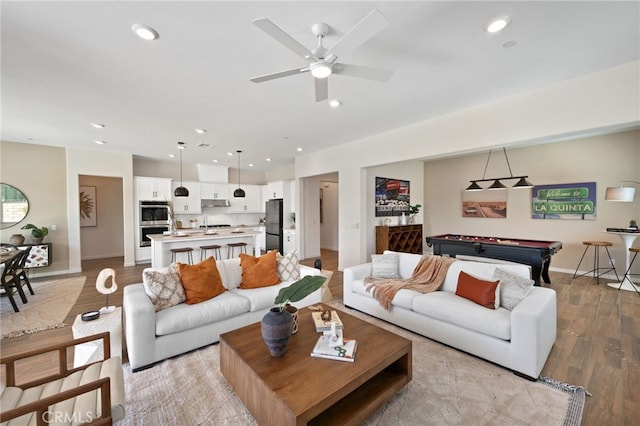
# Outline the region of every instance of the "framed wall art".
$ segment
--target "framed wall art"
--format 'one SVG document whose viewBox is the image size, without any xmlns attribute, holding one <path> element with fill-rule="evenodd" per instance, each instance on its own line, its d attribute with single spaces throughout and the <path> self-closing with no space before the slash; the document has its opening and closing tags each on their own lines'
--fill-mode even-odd
<svg viewBox="0 0 640 426">
<path fill-rule="evenodd" d="M 584 220 L 596 220 L 596 182 L 584 182 L 579 183 L 544 185 L 534 186 L 532 190 L 532 219 L 538 219 Z"/>
<path fill-rule="evenodd" d="M 80 219 L 80 227 L 97 227 L 97 201 L 96 186 L 79 186 L 79 197 Z"/>
<path fill-rule="evenodd" d="M 380 177 L 376 177 L 375 186 L 375 217 L 394 216 L 400 216 L 403 214 L 408 215 L 410 200 L 410 182 L 405 180 L 386 178 Z"/>
<path fill-rule="evenodd" d="M 462 190 L 462 217 L 467 218 L 471 217 L 476 218 L 506 219 L 507 215 L 507 190 L 477 191 L 466 191 Z"/>
</svg>

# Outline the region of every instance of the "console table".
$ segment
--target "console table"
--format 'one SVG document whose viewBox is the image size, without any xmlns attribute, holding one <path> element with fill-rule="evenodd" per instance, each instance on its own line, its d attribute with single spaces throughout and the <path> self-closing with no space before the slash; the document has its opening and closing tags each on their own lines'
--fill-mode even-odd
<svg viewBox="0 0 640 426">
<path fill-rule="evenodd" d="M 387 250 L 418 254 L 422 254 L 423 250 L 422 243 L 422 225 L 403 225 L 399 226 L 376 226 L 376 253 L 380 254 Z"/>
<path fill-rule="evenodd" d="M 25 268 L 31 268 L 44 267 L 49 266 L 52 262 L 52 243 L 46 242 L 48 243 L 32 244 L 24 244 L 17 247 L 21 250 L 28 248 L 26 247 L 31 247 L 31 250 L 25 264 Z"/>
</svg>

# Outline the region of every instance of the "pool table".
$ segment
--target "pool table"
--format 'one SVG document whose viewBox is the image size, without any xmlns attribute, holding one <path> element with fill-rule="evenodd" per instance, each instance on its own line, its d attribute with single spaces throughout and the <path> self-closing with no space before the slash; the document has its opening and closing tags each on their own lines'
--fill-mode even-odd
<svg viewBox="0 0 640 426">
<path fill-rule="evenodd" d="M 530 265 L 532 275 L 535 285 L 539 286 L 541 274 L 545 283 L 550 283 L 548 272 L 551 256 L 562 248 L 562 243 L 558 241 L 545 241 L 495 237 L 470 236 L 447 234 L 426 237 L 427 244 L 432 247 L 435 255 L 447 254 L 453 257 L 460 255 L 477 256 L 503 260 Z"/>
</svg>

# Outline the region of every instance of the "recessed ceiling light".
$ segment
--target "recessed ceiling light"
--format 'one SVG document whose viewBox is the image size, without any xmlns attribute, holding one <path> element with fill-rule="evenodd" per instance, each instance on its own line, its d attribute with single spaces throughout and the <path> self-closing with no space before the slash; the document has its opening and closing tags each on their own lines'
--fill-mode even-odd
<svg viewBox="0 0 640 426">
<path fill-rule="evenodd" d="M 101 145 L 103 145 L 107 142 L 100 140 L 94 140 L 95 143 Z"/>
<path fill-rule="evenodd" d="M 175 154 L 169 154 L 167 155 L 171 158 L 175 158 Z"/>
<path fill-rule="evenodd" d="M 211 161 L 215 162 L 213 163 L 217 163 L 220 161 L 216 159 L 215 159 Z"/>
<path fill-rule="evenodd" d="M 510 18 L 507 16 L 503 16 L 495 18 L 490 20 L 485 24 L 484 29 L 486 32 L 493 33 L 499 32 L 508 26 L 510 22 Z"/>
<path fill-rule="evenodd" d="M 100 129 L 105 127 L 105 125 L 103 124 L 97 123 L 93 123 L 93 122 L 89 124 L 92 126 L 92 127 Z"/>
<path fill-rule="evenodd" d="M 134 24 L 131 28 L 136 35 L 144 40 L 150 41 L 158 39 L 159 35 L 157 31 L 151 27 L 146 25 L 138 24 Z"/>
<path fill-rule="evenodd" d="M 249 167 L 254 167 L 254 164 L 253 163 L 249 163 Z"/>
<path fill-rule="evenodd" d="M 272 161 L 271 160 L 271 158 L 266 158 L 265 160 L 268 162 Z"/>
<path fill-rule="evenodd" d="M 231 152 L 228 152 L 227 154 L 228 156 L 232 156 L 235 155 Z"/>
<path fill-rule="evenodd" d="M 297 149 L 298 153 L 299 152 L 303 151 L 303 148 L 299 147 Z"/>
<path fill-rule="evenodd" d="M 333 99 L 329 101 L 329 105 L 333 108 L 336 108 L 340 106 L 341 104 L 341 102 L 340 101 L 336 99 Z"/>
<path fill-rule="evenodd" d="M 196 128 L 195 131 L 195 132 L 199 134 L 203 134 L 207 132 L 206 131 L 205 129 Z"/>
</svg>

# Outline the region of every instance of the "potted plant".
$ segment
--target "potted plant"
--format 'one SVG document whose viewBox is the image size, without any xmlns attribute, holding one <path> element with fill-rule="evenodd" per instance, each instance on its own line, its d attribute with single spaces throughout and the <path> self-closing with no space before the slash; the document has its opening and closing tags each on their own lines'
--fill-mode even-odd
<svg viewBox="0 0 640 426">
<path fill-rule="evenodd" d="M 422 208 L 421 204 L 418 204 L 414 205 L 409 205 L 409 212 L 410 218 L 409 222 L 412 223 L 414 222 L 414 217 L 419 213 L 421 206 Z"/>
<path fill-rule="evenodd" d="M 322 276 L 318 275 L 316 276 L 306 276 L 288 286 L 280 290 L 274 301 L 278 306 L 271 309 L 263 318 L 261 322 L 261 329 L 263 338 L 272 356 L 277 357 L 284 355 L 288 341 L 294 328 L 294 320 L 290 310 L 297 319 L 297 309 L 291 306 L 291 310 L 287 308 L 287 304 L 299 301 L 303 299 L 321 287 L 327 279 Z"/>
<path fill-rule="evenodd" d="M 636 220 L 632 219 L 629 224 L 629 228 L 634 229 L 636 229 L 637 230 L 638 228 Z"/>
<path fill-rule="evenodd" d="M 31 230 L 32 243 L 37 244 L 42 243 L 44 237 L 48 235 L 49 231 L 47 227 L 38 227 L 32 224 L 26 224 L 21 229 Z"/>
</svg>

